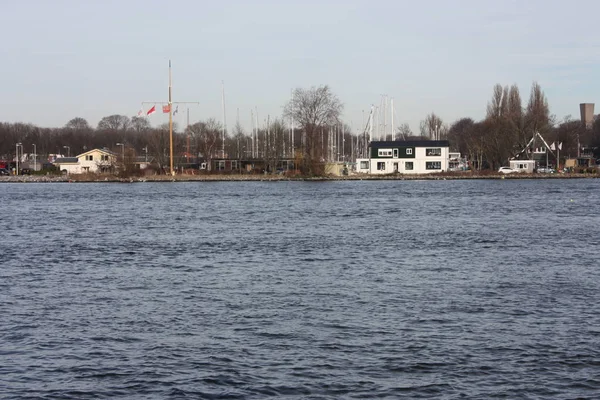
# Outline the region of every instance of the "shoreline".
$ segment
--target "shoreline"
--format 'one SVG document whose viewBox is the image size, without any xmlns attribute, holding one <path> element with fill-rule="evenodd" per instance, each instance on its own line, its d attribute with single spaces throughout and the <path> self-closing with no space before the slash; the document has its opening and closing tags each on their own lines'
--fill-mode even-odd
<svg viewBox="0 0 600 400">
<path fill-rule="evenodd" d="M 44 176 L 38 175 L 0 176 L 0 183 L 137 183 L 160 182 L 272 182 L 295 181 L 376 181 L 399 180 L 403 181 L 410 180 L 521 180 L 550 179 L 591 179 L 600 178 L 600 174 L 494 174 L 449 173 L 441 174 L 415 175 L 362 175 L 340 176 L 305 177 L 250 175 L 177 175 L 173 177 L 166 175 L 160 175 L 141 177 L 122 178 L 114 176 Z"/>
</svg>

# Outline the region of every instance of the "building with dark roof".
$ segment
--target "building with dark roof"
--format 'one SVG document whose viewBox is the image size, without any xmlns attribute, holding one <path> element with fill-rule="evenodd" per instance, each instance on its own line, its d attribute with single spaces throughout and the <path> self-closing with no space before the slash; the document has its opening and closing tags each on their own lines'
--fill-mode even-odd
<svg viewBox="0 0 600 400">
<path fill-rule="evenodd" d="M 416 140 L 414 141 L 374 141 L 370 142 L 368 154 L 370 158 L 357 159 L 356 171 L 359 173 L 380 174 L 389 174 L 393 173 L 410 174 L 424 174 L 447 171 L 449 163 L 449 142 L 446 140 Z"/>
</svg>

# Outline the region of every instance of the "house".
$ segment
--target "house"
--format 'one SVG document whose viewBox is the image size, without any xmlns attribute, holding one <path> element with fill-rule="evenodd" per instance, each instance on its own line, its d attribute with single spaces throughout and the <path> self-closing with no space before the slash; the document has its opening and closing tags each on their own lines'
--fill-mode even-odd
<svg viewBox="0 0 600 400">
<path fill-rule="evenodd" d="M 357 173 L 384 174 L 398 173 L 405 174 L 425 174 L 446 171 L 448 171 L 449 161 L 449 142 L 446 140 L 416 140 L 412 141 L 374 141 L 369 144 L 369 159 L 356 159 L 357 164 L 356 169 Z"/>
<path fill-rule="evenodd" d="M 106 173 L 113 172 L 117 159 L 117 155 L 114 153 L 106 149 L 93 149 L 74 157 L 65 157 L 57 158 L 54 163 L 60 171 L 69 174 L 92 173 Z"/>
</svg>

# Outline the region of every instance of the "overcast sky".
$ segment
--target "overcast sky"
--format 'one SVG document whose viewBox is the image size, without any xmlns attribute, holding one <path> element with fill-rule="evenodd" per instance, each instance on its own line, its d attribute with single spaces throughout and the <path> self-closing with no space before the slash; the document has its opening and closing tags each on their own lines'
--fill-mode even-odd
<svg viewBox="0 0 600 400">
<path fill-rule="evenodd" d="M 494 84 L 518 84 L 525 104 L 533 80 L 540 83 L 548 98 L 552 113 L 561 118 L 570 113 L 578 119 L 579 102 L 600 102 L 600 28 L 596 20 L 600 12 L 600 1 L 584 0 L 496 0 L 411 1 L 315 0 L 242 1 L 162 0 L 24 0 L 16 1 L 0 0 L 1 64 L 0 121 L 29 122 L 44 126 L 61 126 L 75 116 L 86 118 L 94 127 L 101 117 L 113 114 L 136 115 L 142 101 L 167 100 L 168 60 L 173 60 L 173 101 L 198 101 L 200 105 L 190 107 L 191 121 L 212 117 L 221 119 L 221 81 L 224 81 L 228 127 L 234 126 L 238 108 L 242 125 L 250 127 L 250 109 L 257 106 L 260 119 L 279 116 L 292 88 L 328 84 L 344 104 L 344 120 L 356 130 L 372 104 L 379 104 L 382 93 L 394 98 L 397 125 L 406 121 L 417 132 L 420 120 L 433 110 L 448 124 L 462 117 L 482 118 Z M 167 121 L 166 116 L 159 113 L 150 118 L 154 125 Z"/>
</svg>

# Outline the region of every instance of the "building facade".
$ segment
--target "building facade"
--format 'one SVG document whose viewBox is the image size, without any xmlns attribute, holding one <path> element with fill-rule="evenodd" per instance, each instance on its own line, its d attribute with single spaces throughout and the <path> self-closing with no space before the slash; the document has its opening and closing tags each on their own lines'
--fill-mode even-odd
<svg viewBox="0 0 600 400">
<path fill-rule="evenodd" d="M 71 174 L 90 173 L 104 173 L 113 172 L 117 161 L 117 157 L 115 153 L 105 149 L 94 149 L 73 157 L 59 158 L 53 163 L 58 167 L 60 171 Z"/>
<path fill-rule="evenodd" d="M 369 144 L 369 159 L 357 159 L 356 170 L 358 173 L 381 174 L 391 174 L 395 173 L 406 174 L 425 174 L 448 171 L 449 161 L 449 142 L 445 140 L 421 140 L 417 141 L 374 141 Z"/>
</svg>

